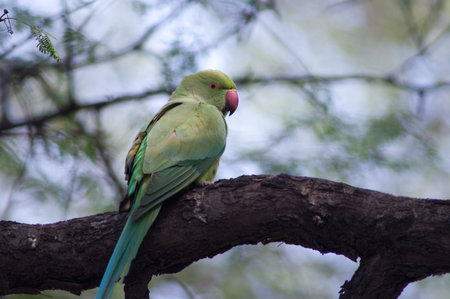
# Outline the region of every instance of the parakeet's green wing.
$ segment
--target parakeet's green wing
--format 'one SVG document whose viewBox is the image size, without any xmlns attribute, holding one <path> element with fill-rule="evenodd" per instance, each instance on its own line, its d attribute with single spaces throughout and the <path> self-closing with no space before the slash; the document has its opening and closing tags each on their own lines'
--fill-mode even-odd
<svg viewBox="0 0 450 299">
<path fill-rule="evenodd" d="M 202 174 L 206 171 L 219 159 L 225 148 L 227 129 L 223 116 L 214 106 L 196 102 L 187 102 L 174 106 L 155 122 L 150 124 L 145 141 L 145 152 L 143 156 L 140 149 L 135 158 L 143 161 L 135 161 L 134 165 L 139 165 L 143 168 L 132 171 L 151 176 L 146 193 L 141 197 L 137 198 L 132 210 L 132 219 L 137 219 L 169 197 L 183 189 L 192 183 Z M 130 185 L 136 179 L 132 174 Z"/>
<path fill-rule="evenodd" d="M 129 210 L 137 194 L 137 187 L 141 185 L 144 174 L 142 168 L 144 160 L 147 141 L 147 135 L 153 126 L 166 112 L 175 107 L 183 103 L 179 101 L 175 101 L 165 104 L 160 110 L 152 119 L 152 120 L 142 127 L 135 139 L 127 155 L 125 165 L 125 176 L 128 183 L 128 190 L 127 195 L 120 204 L 120 211 Z"/>
</svg>

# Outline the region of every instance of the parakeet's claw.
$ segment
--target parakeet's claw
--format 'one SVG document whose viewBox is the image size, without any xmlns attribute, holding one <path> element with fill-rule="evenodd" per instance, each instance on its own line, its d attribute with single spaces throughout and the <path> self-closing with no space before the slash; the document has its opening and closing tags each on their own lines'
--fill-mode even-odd
<svg viewBox="0 0 450 299">
<path fill-rule="evenodd" d="M 201 184 L 202 187 L 205 187 L 213 184 L 213 182 L 211 181 L 204 180 L 206 181 L 202 181 Z"/>
</svg>

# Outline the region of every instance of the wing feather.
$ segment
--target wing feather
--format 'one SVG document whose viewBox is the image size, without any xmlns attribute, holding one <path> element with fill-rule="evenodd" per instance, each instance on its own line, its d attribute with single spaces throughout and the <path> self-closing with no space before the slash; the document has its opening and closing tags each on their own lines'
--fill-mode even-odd
<svg viewBox="0 0 450 299">
<path fill-rule="evenodd" d="M 142 196 L 137 196 L 136 201 L 137 206 L 132 210 L 132 219 L 136 220 L 140 218 L 153 208 L 174 194 L 184 189 L 195 181 L 209 168 L 216 162 L 225 149 L 225 142 L 227 130 L 223 115 L 213 106 L 205 104 L 187 102 L 168 109 L 156 122 L 151 123 L 138 151 L 135 160 L 140 162 L 134 168 L 133 174 L 130 180 L 130 184 L 136 181 L 136 188 L 140 188 L 137 181 L 141 181 L 144 176 L 150 176 L 145 192 Z M 133 180 L 135 172 L 135 178 L 140 180 Z"/>
</svg>

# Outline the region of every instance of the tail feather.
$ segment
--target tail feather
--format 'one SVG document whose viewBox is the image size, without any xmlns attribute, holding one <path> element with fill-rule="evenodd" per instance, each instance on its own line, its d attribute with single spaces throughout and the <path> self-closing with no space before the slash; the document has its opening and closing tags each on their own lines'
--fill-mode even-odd
<svg viewBox="0 0 450 299">
<path fill-rule="evenodd" d="M 159 204 L 143 217 L 137 220 L 133 220 L 132 217 L 129 217 L 120 236 L 106 269 L 96 296 L 96 299 L 109 299 L 111 296 L 116 282 L 119 278 L 123 279 L 127 274 L 132 261 L 136 255 L 141 244 L 145 236 L 151 225 L 152 225 L 158 214 L 161 206 Z"/>
</svg>

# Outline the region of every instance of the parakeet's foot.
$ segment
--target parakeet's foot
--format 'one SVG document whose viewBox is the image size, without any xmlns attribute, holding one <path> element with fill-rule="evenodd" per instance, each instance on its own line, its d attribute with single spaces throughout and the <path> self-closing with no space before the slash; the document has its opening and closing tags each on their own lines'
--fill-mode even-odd
<svg viewBox="0 0 450 299">
<path fill-rule="evenodd" d="M 201 184 L 202 187 L 208 186 L 213 184 L 213 182 L 211 181 L 202 181 Z"/>
</svg>

